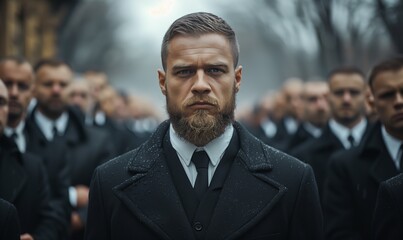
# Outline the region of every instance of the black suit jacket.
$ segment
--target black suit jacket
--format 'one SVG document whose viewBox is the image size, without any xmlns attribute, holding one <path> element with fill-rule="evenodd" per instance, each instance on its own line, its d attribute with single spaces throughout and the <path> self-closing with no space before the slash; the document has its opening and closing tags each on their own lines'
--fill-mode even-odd
<svg viewBox="0 0 403 240">
<path fill-rule="evenodd" d="M 374 215 L 372 228 L 373 236 L 375 240 L 399 240 L 403 239 L 403 172 L 397 176 L 390 179 L 382 183 L 381 184 L 378 193 L 377 202 Z"/>
<path fill-rule="evenodd" d="M 316 185 L 311 168 L 307 165 L 264 144 L 252 136 L 236 122 L 234 126 L 238 134 L 241 147 L 236 156 L 223 186 L 209 225 L 206 231 L 205 239 L 317 239 L 322 239 L 322 217 Z M 184 239 L 188 240 L 195 239 L 192 227 L 198 227 L 196 223 L 190 223 L 173 182 L 167 164 L 171 159 L 166 159 L 162 144 L 169 125 L 168 121 L 162 123 L 148 141 L 138 148 L 104 164 L 96 169 L 91 185 L 89 210 L 86 234 L 86 239 L 108 240 L 129 239 Z"/>
<path fill-rule="evenodd" d="M 286 152 L 290 152 L 299 145 L 304 143 L 312 139 L 314 139 L 314 136 L 309 132 L 308 132 L 304 126 L 304 124 L 300 124 L 295 134 L 290 137 L 289 140 L 286 145 L 287 145 L 286 149 L 285 150 Z"/>
<path fill-rule="evenodd" d="M 325 186 L 323 206 L 326 224 L 325 228 L 327 240 L 344 239 L 364 240 L 370 239 L 370 232 L 371 221 L 375 206 L 378 188 L 380 183 L 398 174 L 398 172 L 385 146 L 381 132 L 381 125 L 377 124 L 363 140 L 360 146 L 346 151 L 336 153 L 330 160 L 328 172 L 328 178 Z"/>
<path fill-rule="evenodd" d="M 58 182 L 63 182 L 63 188 L 66 189 L 64 180 L 67 180 L 68 186 L 84 185 L 89 186 L 94 169 L 102 163 L 111 158 L 113 150 L 112 144 L 109 142 L 115 140 L 105 132 L 92 126 L 85 126 L 76 108 L 68 108 L 69 119 L 67 127 L 64 135 L 59 136 L 50 141 L 47 140 L 38 125 L 33 114 L 38 110 L 34 109 L 29 118 L 27 126 L 29 128 L 28 135 L 29 143 L 28 150 L 41 155 L 45 155 L 48 160 L 53 163 L 61 161 L 65 163 L 67 167 L 62 170 L 63 175 L 54 175 Z M 77 209 L 81 219 L 85 224 L 86 218 L 87 207 Z M 48 171 L 52 171 L 50 166 L 48 166 Z M 68 220 L 71 220 L 69 215 Z"/>
<path fill-rule="evenodd" d="M 245 126 L 250 133 L 263 142 L 268 145 L 274 148 L 281 150 L 285 150 L 287 146 L 287 142 L 288 142 L 291 136 L 287 134 L 285 127 L 282 125 L 278 123 L 273 122 L 276 126 L 277 130 L 274 136 L 271 137 L 267 136 L 262 126 L 260 125 L 256 126 L 248 125 L 250 124 L 245 125 Z"/>
<path fill-rule="evenodd" d="M 338 151 L 344 151 L 345 149 L 343 145 L 337 137 L 332 131 L 328 124 L 323 130 L 322 135 L 318 138 L 312 139 L 305 143 L 300 145 L 293 150 L 290 154 L 300 160 L 304 162 L 309 164 L 313 169 L 316 179 L 318 186 L 319 193 L 323 201 L 323 192 L 325 183 L 327 176 L 327 172 L 329 161 L 331 155 Z M 372 126 L 368 121 L 368 123 L 362 139 L 367 135 Z"/>
<path fill-rule="evenodd" d="M 5 240 L 20 240 L 20 226 L 19 222 L 16 208 L 10 203 L 0 198 L 0 239 Z"/>
<path fill-rule="evenodd" d="M 50 198 L 49 182 L 42 161 L 35 156 L 27 154 L 21 154 L 18 150 L 18 148 L 12 140 L 2 136 L 0 142 L 1 149 L 0 176 L 0 197 L 14 204 L 18 211 L 21 227 L 21 233 L 27 233 L 32 234 L 35 240 L 53 240 L 61 237 L 55 229 L 59 220 L 55 214 L 54 206 L 49 202 Z"/>
</svg>

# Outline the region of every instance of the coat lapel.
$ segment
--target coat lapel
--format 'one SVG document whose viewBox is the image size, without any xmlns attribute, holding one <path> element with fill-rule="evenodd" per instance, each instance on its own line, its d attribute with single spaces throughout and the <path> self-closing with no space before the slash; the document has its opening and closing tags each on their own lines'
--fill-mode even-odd
<svg viewBox="0 0 403 240">
<path fill-rule="evenodd" d="M 2 154 L 1 164 L 0 171 L 0 197 L 1 197 L 10 202 L 14 202 L 25 185 L 27 181 L 27 176 L 25 171 L 22 165 L 22 157 L 18 150 L 16 145 L 8 140 L 3 136 L 1 142 L 2 147 L 4 147 Z"/>
<path fill-rule="evenodd" d="M 271 171 L 272 167 L 271 162 L 271 155 L 274 150 L 254 139 L 238 124 L 234 125 L 240 136 L 241 144 L 241 148 L 236 157 L 223 187 L 208 229 L 206 235 L 206 239 L 235 239 L 240 237 L 252 227 L 260 220 L 265 217 L 281 198 L 286 191 L 285 187 L 271 179 L 267 173 Z M 232 221 L 228 225 L 228 219 Z"/>
<path fill-rule="evenodd" d="M 157 130 L 151 138 L 149 142 L 142 147 L 137 153 L 132 156 L 128 169 L 132 176 L 127 180 L 114 188 L 113 190 L 116 195 L 130 210 L 135 216 L 158 234 L 161 239 L 186 239 L 188 240 L 195 239 L 189 222 L 171 177 L 162 148 L 162 139 L 169 126 L 169 122 L 165 122 Z"/>
<path fill-rule="evenodd" d="M 362 152 L 368 154 L 368 159 L 371 159 L 371 156 L 378 156 L 374 160 L 374 162 L 370 170 L 370 175 L 379 183 L 388 179 L 398 174 L 399 173 L 386 147 L 382 136 L 381 129 L 381 125 L 378 124 L 373 130 L 372 134 L 367 137 L 368 144 L 362 146 L 366 146 Z"/>
</svg>

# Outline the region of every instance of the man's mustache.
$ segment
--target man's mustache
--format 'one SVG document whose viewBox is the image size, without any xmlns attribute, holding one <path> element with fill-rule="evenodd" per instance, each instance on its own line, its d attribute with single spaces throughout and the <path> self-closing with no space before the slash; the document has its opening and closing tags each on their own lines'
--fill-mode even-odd
<svg viewBox="0 0 403 240">
<path fill-rule="evenodd" d="M 205 97 L 199 96 L 195 96 L 186 101 L 185 105 L 187 106 L 191 106 L 197 103 L 201 102 L 215 106 L 218 106 L 218 101 L 216 99 L 206 96 Z"/>
</svg>

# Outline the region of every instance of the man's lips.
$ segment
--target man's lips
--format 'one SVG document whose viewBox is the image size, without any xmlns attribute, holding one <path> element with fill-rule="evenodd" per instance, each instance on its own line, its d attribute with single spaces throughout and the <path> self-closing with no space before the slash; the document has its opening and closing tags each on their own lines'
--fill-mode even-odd
<svg viewBox="0 0 403 240">
<path fill-rule="evenodd" d="M 199 109 L 205 109 L 215 107 L 215 105 L 208 102 L 202 101 L 198 101 L 200 102 L 196 102 L 189 105 L 189 107 Z"/>
</svg>

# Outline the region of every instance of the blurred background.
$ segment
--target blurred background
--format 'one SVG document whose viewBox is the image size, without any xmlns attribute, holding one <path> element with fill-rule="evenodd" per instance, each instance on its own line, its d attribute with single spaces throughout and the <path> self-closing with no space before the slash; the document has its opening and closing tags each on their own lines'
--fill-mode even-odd
<svg viewBox="0 0 403 240">
<path fill-rule="evenodd" d="M 235 30 L 239 40 L 241 52 L 240 63 L 244 68 L 244 76 L 241 90 L 238 95 L 238 109 L 250 107 L 267 91 L 279 89 L 285 80 L 292 77 L 298 77 L 305 81 L 315 79 L 324 79 L 328 71 L 338 66 L 355 65 L 367 72 L 373 64 L 391 55 L 403 52 L 403 1 L 397 0 L 222 0 L 149 0 L 145 1 L 123 0 L 0 0 L 0 56 L 19 55 L 24 56 L 33 63 L 44 57 L 58 57 L 68 62 L 79 75 L 88 70 L 106 71 L 111 85 L 146 100 L 154 105 L 155 110 L 165 114 L 165 100 L 159 90 L 157 78 L 157 69 L 161 68 L 160 53 L 160 46 L 163 35 L 171 23 L 177 18 L 188 13 L 198 11 L 206 11 L 214 13 L 226 19 Z"/>
</svg>

